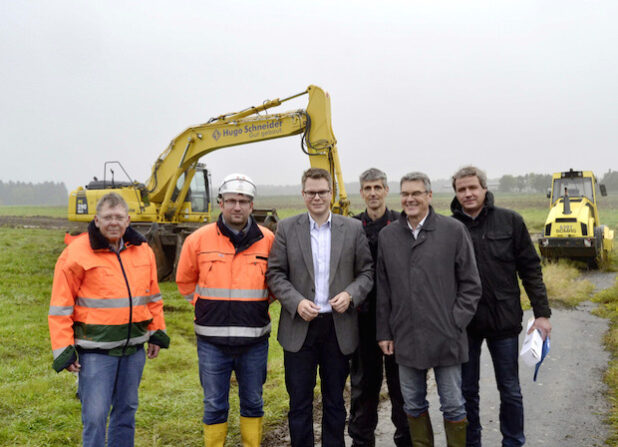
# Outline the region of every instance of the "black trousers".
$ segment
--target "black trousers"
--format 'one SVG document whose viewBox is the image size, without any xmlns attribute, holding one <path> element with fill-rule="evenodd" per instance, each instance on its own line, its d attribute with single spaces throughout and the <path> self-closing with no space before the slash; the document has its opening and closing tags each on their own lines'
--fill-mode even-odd
<svg viewBox="0 0 618 447">
<path fill-rule="evenodd" d="M 344 435 L 346 415 L 343 393 L 346 380 L 349 373 L 349 356 L 342 355 L 337 341 L 332 314 L 320 314 L 320 315 L 310 322 L 307 336 L 303 345 L 298 352 L 284 351 L 285 381 L 290 400 L 288 419 L 292 447 L 314 447 L 313 418 L 313 393 L 316 383 L 316 373 L 319 366 L 323 410 L 322 421 L 322 447 L 345 447 Z"/>
<path fill-rule="evenodd" d="M 397 446 L 412 446 L 408 426 L 407 417 L 403 409 L 403 399 L 400 388 L 398 367 L 393 356 L 384 356 L 376 340 L 376 332 L 375 313 L 370 311 L 359 313 L 360 344 L 352 357 L 350 378 L 351 382 L 351 397 L 350 416 L 348 432 L 353 441 L 353 446 L 375 446 L 375 431 L 378 420 L 378 411 L 379 399 L 383 378 L 383 370 L 385 370 L 387 385 L 392 406 L 391 419 L 396 429 L 393 442 Z"/>
</svg>

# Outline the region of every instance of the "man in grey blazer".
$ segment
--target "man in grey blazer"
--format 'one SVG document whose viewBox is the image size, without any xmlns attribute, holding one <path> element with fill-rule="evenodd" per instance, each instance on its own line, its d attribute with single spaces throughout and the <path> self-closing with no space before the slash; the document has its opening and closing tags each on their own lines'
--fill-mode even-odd
<svg viewBox="0 0 618 447">
<path fill-rule="evenodd" d="M 303 196 L 308 212 L 284 220 L 279 223 L 274 243 L 271 249 L 266 277 L 272 294 L 280 301 L 282 307 L 278 330 L 278 340 L 284 350 L 285 379 L 290 401 L 288 418 L 292 447 L 313 446 L 313 393 L 318 365 L 320 371 L 323 412 L 322 421 L 322 446 L 327 447 L 345 447 L 344 432 L 346 416 L 343 391 L 349 371 L 349 357 L 357 347 L 359 338 L 356 307 L 363 301 L 373 285 L 372 257 L 361 223 L 354 219 L 332 214 L 330 210 L 333 183 L 328 171 L 311 167 L 302 176 Z"/>
</svg>

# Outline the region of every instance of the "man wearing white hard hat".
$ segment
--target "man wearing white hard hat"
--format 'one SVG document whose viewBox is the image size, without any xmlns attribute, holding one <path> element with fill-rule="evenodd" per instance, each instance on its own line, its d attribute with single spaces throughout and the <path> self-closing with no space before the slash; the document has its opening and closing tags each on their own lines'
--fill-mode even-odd
<svg viewBox="0 0 618 447">
<path fill-rule="evenodd" d="M 233 370 L 238 384 L 240 407 L 240 429 L 243 447 L 257 447 L 261 444 L 263 408 L 262 388 L 266 378 L 269 334 L 271 327 L 268 311 L 269 293 L 265 278 L 268 257 L 274 238 L 272 231 L 257 224 L 251 215 L 256 188 L 252 180 L 244 174 L 229 174 L 220 185 L 218 199 L 221 213 L 216 223 L 205 225 L 190 235 L 184 242 L 179 260 L 176 279 L 179 291 L 194 305 L 200 380 L 204 393 L 204 438 L 206 447 L 223 447 L 226 438 L 229 403 L 230 376 Z"/>
</svg>

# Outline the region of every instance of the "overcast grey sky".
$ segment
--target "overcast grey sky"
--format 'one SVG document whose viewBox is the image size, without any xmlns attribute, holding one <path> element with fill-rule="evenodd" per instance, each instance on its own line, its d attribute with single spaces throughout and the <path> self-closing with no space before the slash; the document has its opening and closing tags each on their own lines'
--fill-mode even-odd
<svg viewBox="0 0 618 447">
<path fill-rule="evenodd" d="M 462 164 L 479 164 L 494 178 L 504 174 L 545 173 L 571 168 L 594 170 L 599 175 L 618 166 L 618 4 L 615 0 L 479 1 L 132 1 L 0 1 L 0 132 L 1 140 L 0 181 L 64 181 L 70 190 L 102 174 L 104 160 L 120 160 L 133 178 L 145 182 L 156 157 L 177 134 L 216 115 L 262 104 L 262 100 L 287 97 L 315 83 L 331 93 L 333 123 L 345 180 L 353 182 L 366 167 L 375 166 L 385 170 L 393 181 L 409 170 L 425 171 L 432 179 L 446 178 Z M 295 184 L 308 164 L 297 136 L 284 139 L 222 150 L 201 159 L 212 169 L 215 183 L 231 172 L 242 171 L 261 184 Z M 282 105 L 281 111 L 306 107 L 306 97 Z"/>
</svg>

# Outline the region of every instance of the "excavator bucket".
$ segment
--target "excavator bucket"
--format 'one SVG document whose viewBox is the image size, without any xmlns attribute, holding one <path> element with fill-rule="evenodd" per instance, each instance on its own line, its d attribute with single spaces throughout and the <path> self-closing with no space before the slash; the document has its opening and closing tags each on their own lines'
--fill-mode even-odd
<svg viewBox="0 0 618 447">
<path fill-rule="evenodd" d="M 277 214 L 276 209 L 254 209 L 252 215 L 256 220 L 257 223 L 266 227 L 272 231 L 273 233 L 276 232 L 277 225 L 280 219 Z"/>
</svg>

